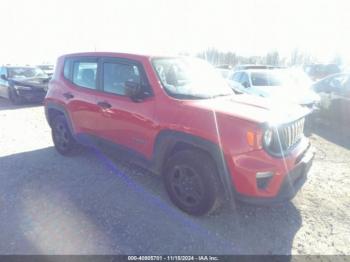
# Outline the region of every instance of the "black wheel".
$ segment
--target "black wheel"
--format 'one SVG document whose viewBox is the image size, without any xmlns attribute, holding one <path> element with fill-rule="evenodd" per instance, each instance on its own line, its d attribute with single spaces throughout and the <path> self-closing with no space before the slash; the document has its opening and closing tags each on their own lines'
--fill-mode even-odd
<svg viewBox="0 0 350 262">
<path fill-rule="evenodd" d="M 65 117 L 63 115 L 59 115 L 54 118 L 52 125 L 52 138 L 56 149 L 60 154 L 64 155 L 68 155 L 72 153 L 78 146 L 71 133 L 68 127 Z"/>
<path fill-rule="evenodd" d="M 8 91 L 8 95 L 9 99 L 10 100 L 12 104 L 16 105 L 20 105 L 23 102 L 21 97 L 18 96 L 16 92 L 13 88 L 9 87 Z"/>
<path fill-rule="evenodd" d="M 174 204 L 182 210 L 192 215 L 198 216 L 208 214 L 215 210 L 219 205 L 219 192 L 218 188 L 219 184 L 217 170 L 211 158 L 204 153 L 194 150 L 186 150 L 176 153 L 168 160 L 163 171 L 163 175 L 165 186 L 170 198 Z"/>
</svg>

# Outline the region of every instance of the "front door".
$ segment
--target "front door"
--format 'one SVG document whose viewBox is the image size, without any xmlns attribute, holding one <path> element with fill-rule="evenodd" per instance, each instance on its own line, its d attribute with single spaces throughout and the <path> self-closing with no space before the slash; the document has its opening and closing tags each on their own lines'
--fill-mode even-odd
<svg viewBox="0 0 350 262">
<path fill-rule="evenodd" d="M 154 118 L 155 98 L 154 98 L 144 70 L 142 64 L 136 61 L 132 61 L 127 59 L 111 58 L 104 58 L 101 62 L 101 92 L 96 103 L 100 105 L 100 115 L 99 125 L 100 134 L 105 138 L 115 143 L 133 151 L 141 154 L 145 157 L 151 157 L 152 153 L 151 149 L 157 132 Z M 125 81 L 133 81 L 139 83 L 148 96 L 140 101 L 132 101 L 125 93 Z"/>
</svg>

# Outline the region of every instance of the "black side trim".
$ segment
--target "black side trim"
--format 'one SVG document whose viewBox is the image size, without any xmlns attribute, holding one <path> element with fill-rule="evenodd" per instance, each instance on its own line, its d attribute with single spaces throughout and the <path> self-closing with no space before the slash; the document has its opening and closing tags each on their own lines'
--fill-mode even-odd
<svg viewBox="0 0 350 262">
<path fill-rule="evenodd" d="M 179 143 L 185 143 L 192 146 L 197 148 L 206 152 L 213 158 L 215 163 L 217 167 L 220 178 L 225 194 L 225 196 L 231 199 L 235 193 L 232 179 L 224 158 L 223 153 L 219 146 L 212 142 L 192 135 L 180 132 L 169 130 L 162 130 L 158 135 L 155 142 L 153 158 L 155 171 L 158 173 L 161 173 L 164 163 L 169 156 L 171 152 L 175 147 Z"/>
<path fill-rule="evenodd" d="M 62 113 L 66 117 L 68 125 L 72 134 L 73 134 L 78 142 L 86 138 L 93 143 L 108 149 L 111 149 L 118 153 L 118 155 L 128 160 L 132 159 L 133 162 L 157 174 L 161 174 L 165 162 L 176 145 L 180 143 L 186 144 L 204 151 L 208 153 L 213 159 L 217 167 L 221 183 L 223 188 L 226 199 L 233 199 L 235 192 L 235 190 L 231 176 L 225 161 L 223 153 L 219 146 L 212 142 L 196 136 L 176 131 L 168 130 L 164 130 L 159 133 L 155 141 L 152 159 L 150 160 L 146 158 L 141 154 L 129 148 L 119 145 L 107 140 L 99 138 L 86 134 L 76 134 L 73 129 L 70 117 L 66 109 L 62 106 L 52 102 L 47 102 L 45 109 L 46 118 L 50 126 L 51 124 L 51 120 L 49 114 L 49 109 L 55 109 Z"/>
<path fill-rule="evenodd" d="M 53 109 L 58 111 L 62 113 L 65 117 L 69 128 L 71 133 L 74 134 L 75 134 L 71 120 L 70 116 L 69 116 L 68 112 L 63 106 L 53 102 L 46 102 L 45 109 L 45 113 L 46 119 L 49 125 L 51 126 L 51 123 L 52 119 L 50 119 L 50 117 L 49 113 L 50 109 Z"/>
</svg>

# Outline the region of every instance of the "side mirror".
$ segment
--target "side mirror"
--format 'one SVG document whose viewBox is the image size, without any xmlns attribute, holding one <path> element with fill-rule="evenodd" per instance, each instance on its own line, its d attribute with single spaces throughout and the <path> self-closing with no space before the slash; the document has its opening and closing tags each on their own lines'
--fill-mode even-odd
<svg viewBox="0 0 350 262">
<path fill-rule="evenodd" d="M 246 88 L 248 88 L 250 86 L 248 82 L 243 82 L 242 85 L 243 86 Z"/>
<path fill-rule="evenodd" d="M 1 74 L 0 78 L 3 80 L 7 80 L 7 78 L 5 74 Z"/>
<path fill-rule="evenodd" d="M 139 100 L 137 99 L 141 98 L 141 87 L 140 83 L 139 83 L 132 81 L 125 81 L 125 94 L 129 97 L 134 101 Z"/>
</svg>

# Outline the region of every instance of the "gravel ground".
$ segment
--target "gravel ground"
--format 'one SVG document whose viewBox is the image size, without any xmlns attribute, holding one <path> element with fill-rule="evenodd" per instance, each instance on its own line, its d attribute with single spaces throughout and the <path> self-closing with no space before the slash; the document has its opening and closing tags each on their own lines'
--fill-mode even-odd
<svg viewBox="0 0 350 262">
<path fill-rule="evenodd" d="M 237 203 L 234 208 L 224 208 L 220 213 L 208 217 L 194 218 L 182 213 L 169 202 L 159 178 L 141 169 L 121 161 L 116 157 L 100 155 L 88 149 L 71 158 L 61 156 L 54 150 L 42 106 L 34 105 L 15 107 L 0 99 L 0 254 L 350 254 L 350 140 L 346 133 L 323 124 L 319 124 L 310 137 L 317 153 L 308 181 L 293 201 L 282 206 L 272 208 L 251 206 Z"/>
</svg>

